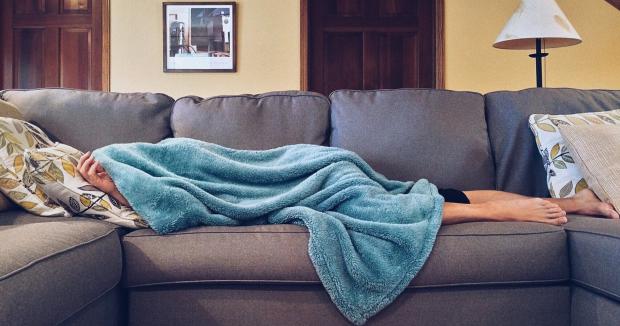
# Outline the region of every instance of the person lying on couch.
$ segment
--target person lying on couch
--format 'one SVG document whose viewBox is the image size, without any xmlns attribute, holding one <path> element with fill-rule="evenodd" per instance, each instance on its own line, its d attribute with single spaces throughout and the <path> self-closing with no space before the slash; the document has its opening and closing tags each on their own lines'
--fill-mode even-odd
<svg viewBox="0 0 620 326">
<path fill-rule="evenodd" d="M 157 144 L 139 143 L 110 145 L 82 155 L 75 166 L 84 179 L 122 204 L 135 210 L 156 233 L 163 234 L 199 226 L 241 226 L 265 224 L 293 224 L 305 226 L 308 231 L 308 255 L 327 293 L 343 315 L 356 325 L 360 325 L 389 304 L 404 290 L 425 263 L 431 253 L 440 225 L 477 221 L 524 221 L 560 225 L 567 222 L 566 213 L 597 215 L 618 219 L 618 215 L 610 205 L 602 202 L 588 189 L 569 199 L 550 199 L 532 198 L 496 191 L 473 191 L 441 190 L 426 180 L 406 182 L 391 180 L 376 172 L 355 153 L 339 148 L 303 144 L 286 146 L 264 151 L 237 150 L 186 138 L 171 138 Z M 199 251 L 212 248 L 194 248 Z"/>
<path fill-rule="evenodd" d="M 597 216 L 613 219 L 618 219 L 619 215 L 610 204 L 600 201 L 591 190 L 586 189 L 569 198 L 558 199 L 554 198 L 533 198 L 506 192 L 490 190 L 461 191 L 453 189 L 438 189 L 439 194 L 444 197 L 442 224 L 451 224 L 480 221 L 490 221 L 494 222 L 511 221 L 536 222 L 557 225 L 567 224 L 567 214 L 577 214 Z M 88 151 L 79 160 L 78 169 L 83 178 L 94 186 L 107 193 L 124 205 L 130 206 L 130 204 L 116 186 L 114 181 L 92 154 Z"/>
</svg>

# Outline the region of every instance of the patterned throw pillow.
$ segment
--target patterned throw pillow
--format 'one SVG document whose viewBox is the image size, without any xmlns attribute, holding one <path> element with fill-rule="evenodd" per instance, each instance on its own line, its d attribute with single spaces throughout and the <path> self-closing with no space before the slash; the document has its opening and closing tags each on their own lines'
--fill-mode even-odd
<svg viewBox="0 0 620 326">
<path fill-rule="evenodd" d="M 75 215 L 93 217 L 128 228 L 148 228 L 147 223 L 134 211 L 130 208 L 119 204 L 114 198 L 101 191 L 84 180 L 77 169 L 78 160 L 83 153 L 65 144 L 57 143 L 49 147 L 29 150 L 25 152 L 26 167 L 33 179 L 49 197 Z"/>
<path fill-rule="evenodd" d="M 53 144 L 46 134 L 37 127 L 25 121 L 9 118 L 0 118 L 0 191 L 7 196 L 18 205 L 31 213 L 42 216 L 69 216 L 67 211 L 50 200 L 40 187 L 35 183 L 25 169 L 23 150 L 48 146 Z"/>
<path fill-rule="evenodd" d="M 550 194 L 555 198 L 561 198 L 570 197 L 581 190 L 589 188 L 587 182 L 578 168 L 559 130 L 559 126 L 584 125 L 601 125 L 605 124 L 609 125 L 620 124 L 620 110 L 597 112 L 568 115 L 562 115 L 534 114 L 529 117 L 529 125 L 536 139 L 536 143 L 540 154 L 542 157 L 547 174 L 547 182 Z"/>
<path fill-rule="evenodd" d="M 23 120 L 23 117 L 19 111 L 18 108 L 11 104 L 0 99 L 0 117 L 5 117 Z M 10 199 L 0 192 L 0 211 L 10 210 L 16 206 Z"/>
</svg>

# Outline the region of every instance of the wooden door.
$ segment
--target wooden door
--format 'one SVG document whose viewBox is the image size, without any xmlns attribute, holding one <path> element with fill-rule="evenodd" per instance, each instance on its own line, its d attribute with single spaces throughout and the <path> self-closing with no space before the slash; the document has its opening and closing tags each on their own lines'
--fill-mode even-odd
<svg viewBox="0 0 620 326">
<path fill-rule="evenodd" d="M 432 88 L 441 87 L 441 69 L 439 59 L 441 54 L 440 23 L 441 2 L 436 0 L 302 0 L 302 88 L 326 94 L 337 89 L 374 89 L 412 87 Z"/>
<path fill-rule="evenodd" d="M 109 37 L 108 33 L 109 15 L 109 0 L 0 0 L 0 34 L 2 38 L 1 61 L 2 79 L 0 83 L 0 89 L 17 88 L 62 87 L 80 89 L 103 90 L 109 89 Z"/>
</svg>

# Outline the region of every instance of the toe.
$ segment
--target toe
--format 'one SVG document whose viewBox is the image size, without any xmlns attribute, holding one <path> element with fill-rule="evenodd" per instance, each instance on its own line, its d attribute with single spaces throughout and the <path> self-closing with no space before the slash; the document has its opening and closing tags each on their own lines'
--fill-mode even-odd
<svg viewBox="0 0 620 326">
<path fill-rule="evenodd" d="M 567 223 L 567 219 L 566 216 L 563 216 L 556 218 L 552 220 L 553 222 L 552 224 L 559 226 L 563 225 Z"/>
<path fill-rule="evenodd" d="M 620 215 L 613 209 L 608 209 L 606 215 L 606 217 L 613 219 L 619 219 L 620 217 Z"/>
<path fill-rule="evenodd" d="M 548 213 L 554 213 L 565 212 L 559 207 L 548 207 L 547 210 Z"/>
<path fill-rule="evenodd" d="M 544 207 L 549 208 L 555 208 L 560 209 L 560 206 L 554 203 L 548 201 L 544 201 Z"/>
<path fill-rule="evenodd" d="M 552 219 L 556 219 L 564 217 L 564 218 L 566 217 L 566 213 L 562 211 L 558 211 L 558 212 L 549 213 L 548 216 L 548 218 Z"/>
</svg>

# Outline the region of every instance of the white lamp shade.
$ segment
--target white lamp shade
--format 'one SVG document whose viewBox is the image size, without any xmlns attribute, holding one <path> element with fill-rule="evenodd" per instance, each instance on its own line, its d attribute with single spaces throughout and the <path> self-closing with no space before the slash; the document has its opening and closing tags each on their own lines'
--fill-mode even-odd
<svg viewBox="0 0 620 326">
<path fill-rule="evenodd" d="M 552 48 L 569 46 L 581 43 L 581 38 L 558 5 L 555 0 L 522 0 L 520 7 L 514 13 L 497 38 L 493 46 L 502 49 L 509 49 L 522 50 L 535 48 L 535 39 L 539 38 L 543 39 L 546 48 Z"/>
</svg>

